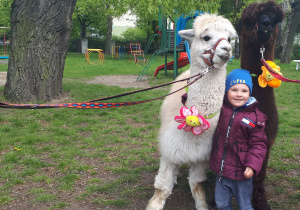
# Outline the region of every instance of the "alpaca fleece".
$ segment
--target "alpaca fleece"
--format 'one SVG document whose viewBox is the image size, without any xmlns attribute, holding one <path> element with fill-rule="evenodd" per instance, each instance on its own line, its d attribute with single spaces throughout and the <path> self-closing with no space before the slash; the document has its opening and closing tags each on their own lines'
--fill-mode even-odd
<svg viewBox="0 0 300 210">
<path fill-rule="evenodd" d="M 262 64 L 260 60 L 261 58 L 260 49 L 263 45 L 265 48 L 264 58 L 271 61 L 274 60 L 275 45 L 278 32 L 278 23 L 282 21 L 284 17 L 283 9 L 273 1 L 262 3 L 255 3 L 248 6 L 242 13 L 241 19 L 237 28 L 241 41 L 241 68 L 248 70 L 253 74 L 260 75 L 261 73 L 261 68 Z M 268 122 L 266 126 L 266 132 L 268 140 L 268 147 L 266 156 L 261 171 L 258 176 L 253 179 L 253 196 L 252 200 L 253 208 L 257 210 L 266 210 L 271 209 L 267 203 L 267 199 L 265 194 L 264 183 L 269 156 L 271 148 L 275 140 L 278 129 L 278 116 L 273 89 L 272 87 L 261 88 L 258 83 L 258 77 L 253 77 L 253 97 L 255 97 L 259 103 L 259 109 L 268 116 Z"/>
<path fill-rule="evenodd" d="M 219 113 L 223 100 L 225 88 L 226 67 L 227 63 L 231 56 L 231 46 L 228 40 L 236 35 L 236 31 L 228 20 L 220 16 L 207 14 L 196 17 L 193 29 L 180 31 L 179 34 L 183 37 L 192 41 L 191 52 L 191 69 L 180 75 L 177 80 L 190 77 L 203 71 L 209 66 L 204 62 L 203 58 L 210 58 L 209 54 L 204 54 L 205 51 L 212 49 L 221 38 L 225 38 L 225 40 L 220 41 L 213 53 L 215 53 L 213 60 L 214 66 L 206 75 L 189 87 L 188 96 L 186 103 L 187 107 L 195 106 L 201 116 L 217 113 L 211 118 L 207 119 L 210 124 L 210 128 L 206 130 L 199 136 L 192 133 L 177 129 L 178 124 L 174 119 L 175 115 L 179 115 L 179 111 L 182 106 L 181 97 L 186 91 L 183 90 L 169 96 L 165 99 L 161 108 L 161 126 L 159 136 L 159 146 L 161 155 L 160 166 L 158 174 L 155 178 L 155 192 L 148 205 L 146 210 L 154 210 L 163 209 L 166 198 L 171 194 L 173 185 L 177 183 L 178 167 L 183 164 L 188 164 L 190 167 L 188 180 L 195 203 L 196 209 L 207 209 L 205 194 L 201 184 L 206 178 L 206 172 L 209 167 L 209 160 L 211 151 L 213 134 L 218 123 Z M 175 83 L 171 88 L 171 92 L 185 86 L 187 82 Z"/>
</svg>

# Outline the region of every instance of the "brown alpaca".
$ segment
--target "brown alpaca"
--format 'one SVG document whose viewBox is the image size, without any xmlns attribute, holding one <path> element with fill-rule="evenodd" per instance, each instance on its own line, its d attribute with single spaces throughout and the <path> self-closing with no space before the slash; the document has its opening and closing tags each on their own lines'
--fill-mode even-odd
<svg viewBox="0 0 300 210">
<path fill-rule="evenodd" d="M 266 132 L 268 139 L 268 150 L 261 171 L 256 178 L 254 176 L 253 185 L 253 197 L 252 201 L 254 209 L 259 209 L 264 210 L 271 209 L 267 203 L 267 199 L 265 194 L 264 183 L 270 151 L 276 137 L 278 129 L 278 116 L 273 89 L 272 87 L 261 88 L 258 83 L 258 77 L 262 72 L 261 68 L 262 64 L 260 60 L 261 58 L 260 49 L 263 45 L 265 48 L 264 56 L 265 60 L 273 60 L 274 58 L 275 45 L 278 32 L 278 23 L 283 21 L 284 13 L 280 6 L 272 1 L 262 3 L 254 3 L 245 8 L 242 14 L 240 22 L 237 28 L 241 41 L 241 68 L 248 70 L 253 74 L 257 74 L 257 77 L 253 77 L 253 97 L 255 97 L 260 104 L 259 109 L 268 116 L 268 123 L 266 127 Z"/>
</svg>

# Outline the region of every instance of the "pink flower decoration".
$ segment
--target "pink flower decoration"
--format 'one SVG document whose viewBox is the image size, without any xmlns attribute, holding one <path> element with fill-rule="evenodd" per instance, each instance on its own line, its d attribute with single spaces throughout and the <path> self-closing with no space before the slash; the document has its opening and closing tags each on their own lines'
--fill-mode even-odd
<svg viewBox="0 0 300 210">
<path fill-rule="evenodd" d="M 176 128 L 181 129 L 182 129 L 189 132 L 190 131 L 192 131 L 194 135 L 199 135 L 204 131 L 202 130 L 207 130 L 210 126 L 209 122 L 202 116 L 198 114 L 198 111 L 195 106 L 192 106 L 191 109 L 186 108 L 185 106 L 180 109 L 180 116 L 175 116 L 175 121 L 179 123 L 182 123 Z"/>
</svg>

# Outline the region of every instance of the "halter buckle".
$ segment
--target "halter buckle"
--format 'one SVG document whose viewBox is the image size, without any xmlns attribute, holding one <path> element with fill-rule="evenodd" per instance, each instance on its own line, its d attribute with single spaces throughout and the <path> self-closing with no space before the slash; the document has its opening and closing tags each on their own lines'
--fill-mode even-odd
<svg viewBox="0 0 300 210">
<path fill-rule="evenodd" d="M 263 59 L 264 59 L 264 55 L 265 49 L 263 44 L 260 49 L 261 57 Z"/>
</svg>

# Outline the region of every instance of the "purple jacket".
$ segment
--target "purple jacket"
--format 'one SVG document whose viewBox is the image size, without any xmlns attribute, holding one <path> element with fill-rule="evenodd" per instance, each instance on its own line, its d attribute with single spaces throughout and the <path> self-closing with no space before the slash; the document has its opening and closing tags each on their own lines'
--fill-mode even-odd
<svg viewBox="0 0 300 210">
<path fill-rule="evenodd" d="M 265 132 L 265 127 L 267 120 L 267 116 L 258 109 L 258 103 L 252 96 L 244 107 L 238 108 L 234 110 L 232 106 L 225 97 L 220 116 L 218 125 L 213 138 L 213 147 L 210 162 L 211 169 L 218 175 L 235 180 L 246 180 L 243 174 L 245 170 L 246 166 L 250 167 L 254 170 L 254 174 L 257 176 L 261 169 L 262 165 L 267 149 L 267 138 Z M 226 141 L 227 132 L 228 134 L 228 140 Z"/>
</svg>

